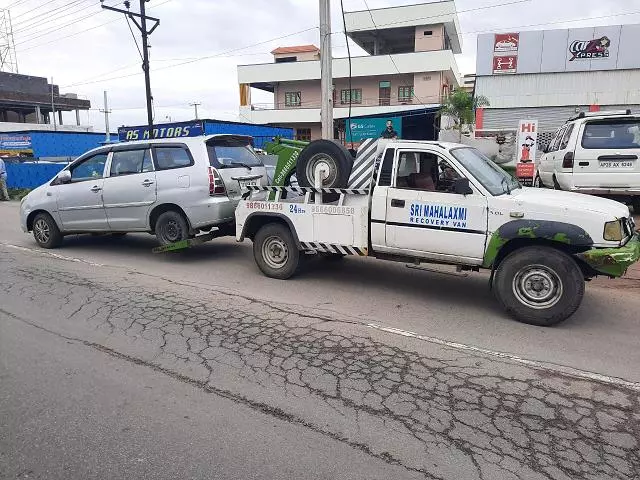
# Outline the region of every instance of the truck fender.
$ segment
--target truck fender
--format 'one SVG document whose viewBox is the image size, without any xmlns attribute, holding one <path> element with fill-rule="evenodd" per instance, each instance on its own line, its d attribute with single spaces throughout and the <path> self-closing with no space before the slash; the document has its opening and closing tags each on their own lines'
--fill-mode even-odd
<svg viewBox="0 0 640 480">
<path fill-rule="evenodd" d="M 506 223 L 499 227 L 489 238 L 485 252 L 483 263 L 483 268 L 493 268 L 502 248 L 509 242 L 516 239 L 536 239 L 578 248 L 582 250 L 592 247 L 594 242 L 588 233 L 580 227 L 568 223 L 544 220 L 515 220 Z"/>
<path fill-rule="evenodd" d="M 268 219 L 279 219 L 285 222 L 288 226 L 290 230 L 298 248 L 303 249 L 298 237 L 297 232 L 289 218 L 281 213 L 271 212 L 253 212 L 245 219 L 240 237 L 240 241 L 242 241 L 246 238 L 249 228 L 253 226 L 253 222 L 258 221 L 261 227 L 263 225 L 269 223 Z M 260 220 L 264 218 L 264 222 Z M 256 228 L 253 233 L 258 230 Z"/>
</svg>

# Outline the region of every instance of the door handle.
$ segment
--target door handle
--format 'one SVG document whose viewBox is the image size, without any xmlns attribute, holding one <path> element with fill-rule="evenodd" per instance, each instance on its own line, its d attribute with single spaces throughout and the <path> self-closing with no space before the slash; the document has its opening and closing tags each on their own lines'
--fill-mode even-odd
<svg viewBox="0 0 640 480">
<path fill-rule="evenodd" d="M 396 199 L 392 199 L 391 202 L 391 207 L 396 207 L 401 208 L 405 207 L 405 200 Z"/>
<path fill-rule="evenodd" d="M 583 162 L 579 162 L 579 166 L 587 166 L 591 163 L 587 161 L 581 161 Z"/>
<path fill-rule="evenodd" d="M 144 180 L 142 183 L 143 186 L 148 187 L 154 184 L 154 182 L 149 180 Z"/>
<path fill-rule="evenodd" d="M 94 186 L 90 189 L 92 192 L 96 193 L 102 190 L 102 188 L 96 185 Z"/>
</svg>

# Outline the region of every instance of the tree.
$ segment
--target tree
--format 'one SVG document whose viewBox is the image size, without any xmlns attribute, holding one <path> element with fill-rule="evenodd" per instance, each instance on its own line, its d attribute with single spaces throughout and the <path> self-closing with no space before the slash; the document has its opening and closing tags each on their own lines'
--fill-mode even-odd
<svg viewBox="0 0 640 480">
<path fill-rule="evenodd" d="M 462 131 L 464 127 L 475 123 L 475 110 L 479 107 L 489 106 L 489 100 L 484 96 L 480 95 L 475 97 L 470 93 L 464 90 L 456 90 L 445 98 L 441 106 L 440 115 L 450 117 L 454 123 L 453 129 L 459 131 L 459 142 L 462 138 Z"/>
</svg>

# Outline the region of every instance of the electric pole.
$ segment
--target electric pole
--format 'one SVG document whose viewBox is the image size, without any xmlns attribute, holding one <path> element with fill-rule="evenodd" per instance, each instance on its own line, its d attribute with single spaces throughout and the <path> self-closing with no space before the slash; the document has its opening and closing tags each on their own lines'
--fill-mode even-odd
<svg viewBox="0 0 640 480">
<path fill-rule="evenodd" d="M 333 118 L 332 74 L 331 26 L 330 7 L 330 0 L 320 0 L 319 16 L 320 20 L 320 43 L 321 77 L 321 112 L 322 138 L 327 139 L 334 139 Z"/>
<path fill-rule="evenodd" d="M 110 132 L 109 119 L 109 115 L 111 112 L 108 107 L 108 101 L 107 92 L 105 89 L 104 94 L 104 109 L 99 110 L 105 114 L 105 122 L 106 136 L 106 140 L 105 138 L 106 143 L 110 143 Z"/>
<path fill-rule="evenodd" d="M 54 131 L 57 131 L 56 115 L 54 99 L 54 89 L 53 76 L 51 79 L 51 100 L 52 114 L 54 129 Z"/>
<path fill-rule="evenodd" d="M 151 94 L 148 38 L 158 26 L 161 22 L 158 18 L 146 16 L 145 3 L 150 0 L 139 0 L 140 4 L 140 13 L 135 13 L 130 11 L 130 0 L 124 1 L 126 10 L 104 5 L 104 0 L 101 0 L 102 8 L 122 13 L 132 21 L 140 31 L 142 35 L 142 66 L 145 76 L 146 101 L 148 122 L 149 138 L 153 138 L 153 110 L 152 105 L 153 99 Z M 147 31 L 147 21 L 154 22 L 153 26 Z"/>
<path fill-rule="evenodd" d="M 194 103 L 189 104 L 194 107 L 195 113 L 195 119 L 198 120 L 198 106 L 202 104 L 197 102 L 192 102 Z"/>
</svg>

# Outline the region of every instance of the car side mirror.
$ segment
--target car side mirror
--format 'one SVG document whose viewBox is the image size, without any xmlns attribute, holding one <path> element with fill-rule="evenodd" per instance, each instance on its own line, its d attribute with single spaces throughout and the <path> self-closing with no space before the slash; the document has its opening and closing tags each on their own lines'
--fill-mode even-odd
<svg viewBox="0 0 640 480">
<path fill-rule="evenodd" d="M 57 176 L 58 181 L 63 184 L 71 182 L 71 172 L 68 170 L 62 170 Z"/>
<path fill-rule="evenodd" d="M 462 178 L 456 178 L 453 182 L 452 188 L 454 193 L 464 195 L 473 194 L 473 190 L 470 186 L 469 179 L 464 177 Z"/>
</svg>

